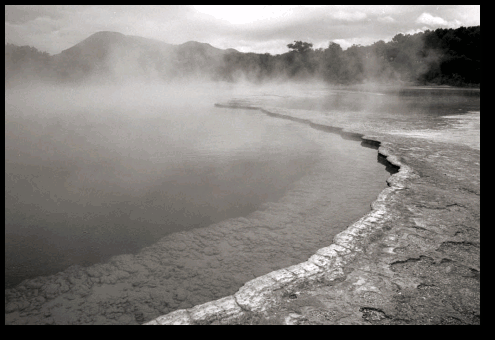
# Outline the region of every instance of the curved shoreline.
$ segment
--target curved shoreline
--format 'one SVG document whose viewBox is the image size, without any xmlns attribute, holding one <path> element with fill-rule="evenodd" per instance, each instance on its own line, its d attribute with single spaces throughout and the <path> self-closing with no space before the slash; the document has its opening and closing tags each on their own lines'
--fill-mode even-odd
<svg viewBox="0 0 495 340">
<path fill-rule="evenodd" d="M 171 234 L 158 240 L 152 245 L 143 249 L 137 254 L 124 254 L 113 257 L 108 261 L 87 267 L 73 266 L 54 275 L 25 280 L 12 289 L 6 289 L 6 324 L 140 324 L 179 309 L 186 309 L 236 293 L 247 281 L 273 271 L 303 262 L 317 250 L 330 244 L 335 235 L 370 211 L 370 204 L 386 185 L 386 180 L 390 175 L 377 155 L 373 147 L 360 147 L 358 143 L 342 140 L 339 135 L 323 133 L 295 123 L 274 120 L 269 126 L 289 127 L 291 132 L 301 133 L 319 149 L 314 162 L 309 163 L 304 175 L 292 183 L 280 199 L 269 201 L 247 216 L 222 221 L 205 228 Z M 264 114 L 228 110 L 220 114 L 230 116 L 240 113 L 258 121 L 272 119 Z M 360 169 L 358 178 L 349 170 L 356 166 Z M 357 164 L 348 154 L 363 156 Z M 290 143 L 283 143 L 282 154 Z M 349 192 L 344 186 L 349 179 Z M 279 173 L 286 167 L 277 167 Z M 334 182 L 336 176 L 343 181 Z M 339 194 L 340 190 L 346 192 L 345 196 Z M 293 139 L 289 133 L 286 138 Z"/>
<path fill-rule="evenodd" d="M 345 276 L 343 267 L 362 252 L 364 246 L 372 235 L 383 228 L 383 224 L 389 219 L 387 212 L 390 208 L 391 196 L 406 187 L 406 181 L 417 177 L 412 168 L 400 162 L 399 158 L 392 154 L 386 143 L 375 137 L 349 131 L 344 128 L 334 127 L 315 123 L 310 120 L 293 117 L 271 112 L 260 107 L 248 106 L 215 104 L 216 107 L 257 110 L 274 117 L 291 120 L 309 125 L 316 129 L 336 133 L 347 139 L 358 140 L 375 148 L 397 172 L 390 176 L 387 180 L 388 187 L 380 192 L 377 198 L 371 205 L 371 211 L 346 229 L 335 236 L 331 245 L 320 249 L 306 261 L 295 265 L 268 273 L 247 282 L 235 294 L 186 309 L 182 309 L 163 315 L 148 322 L 144 325 L 184 324 L 208 324 L 213 323 L 228 324 L 247 317 L 253 313 L 264 313 L 268 310 L 282 298 L 294 294 L 299 288 L 314 282 L 320 282 L 330 283 L 339 281 Z"/>
</svg>

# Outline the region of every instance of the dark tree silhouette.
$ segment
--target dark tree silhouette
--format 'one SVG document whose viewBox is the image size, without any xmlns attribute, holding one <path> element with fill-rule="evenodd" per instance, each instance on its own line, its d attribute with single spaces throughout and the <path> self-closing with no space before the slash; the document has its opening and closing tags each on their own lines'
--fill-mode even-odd
<svg viewBox="0 0 495 340">
<path fill-rule="evenodd" d="M 300 41 L 294 41 L 294 43 L 291 43 L 286 46 L 294 52 L 303 53 L 307 52 L 311 50 L 313 45 L 314 44 Z"/>
</svg>

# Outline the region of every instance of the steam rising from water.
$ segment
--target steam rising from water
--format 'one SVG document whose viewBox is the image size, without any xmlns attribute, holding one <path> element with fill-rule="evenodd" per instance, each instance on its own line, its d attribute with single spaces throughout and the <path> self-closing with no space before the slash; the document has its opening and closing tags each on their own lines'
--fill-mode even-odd
<svg viewBox="0 0 495 340">
<path fill-rule="evenodd" d="M 6 250 L 21 247 L 18 260 L 22 262 L 23 252 L 41 254 L 31 265 L 44 265 L 43 256 L 59 261 L 52 270 L 85 256 L 90 263 L 100 262 L 94 248 L 87 247 L 103 240 L 112 241 L 99 249 L 119 247 L 120 253 L 135 253 L 115 256 L 109 261 L 85 267 L 73 266 L 55 275 L 27 280 L 20 286 L 6 291 L 8 323 L 140 323 L 179 308 L 185 308 L 233 293 L 247 280 L 270 271 L 303 261 L 317 249 L 330 244 L 334 235 L 368 211 L 370 203 L 385 184 L 388 175 L 377 161 L 376 151 L 360 147 L 358 143 L 296 123 L 271 118 L 257 111 L 242 111 L 213 108 L 213 104 L 249 91 L 235 87 L 145 85 L 140 86 L 51 88 L 41 87 L 6 92 L 6 195 L 23 185 L 25 191 L 7 201 L 6 209 L 23 223 L 24 230 L 6 229 Z M 191 220 L 194 229 L 164 235 L 159 233 L 163 225 L 173 225 L 172 209 L 163 214 L 164 197 L 174 201 L 189 201 L 197 210 L 178 210 L 176 214 Z M 44 211 L 49 212 L 50 224 L 32 217 L 20 207 L 31 206 L 35 216 Z M 110 206 L 114 206 L 108 220 L 99 220 L 97 215 Z M 211 208 L 226 217 L 245 216 L 236 218 L 211 220 Z M 147 234 L 139 249 L 133 248 L 129 243 Z M 234 129 L 229 141 L 223 140 L 221 129 Z M 177 180 L 165 190 L 159 189 L 168 179 Z M 144 219 L 151 221 L 145 229 L 138 227 Z M 131 197 L 141 203 L 133 205 L 126 202 Z M 27 231 L 29 238 L 14 237 Z M 67 218 L 82 225 L 67 224 Z M 102 312 L 93 309 L 96 305 L 104 307 Z M 31 311 L 29 317 L 22 311 L 27 308 Z M 21 286 L 28 289 L 19 296 Z M 29 249 L 30 244 L 42 247 Z M 59 306 L 52 301 L 63 301 Z"/>
<path fill-rule="evenodd" d="M 18 265 L 37 260 L 49 251 L 52 255 L 50 262 L 36 266 L 30 265 L 39 275 L 47 273 L 39 270 L 49 265 L 51 274 L 74 263 L 89 265 L 123 252 L 135 252 L 169 232 L 205 226 L 226 218 L 247 214 L 263 201 L 277 198 L 288 184 L 302 175 L 317 160 L 318 146 L 303 136 L 297 129 L 287 130 L 282 123 L 267 125 L 263 119 L 251 116 L 247 119 L 213 107 L 219 92 L 212 93 L 210 88 L 160 87 L 147 85 L 139 88 L 123 87 L 64 88 L 60 89 L 41 87 L 25 91 L 9 92 L 6 96 L 6 185 L 7 233 L 9 237 L 7 247 L 9 251 L 21 245 L 43 247 L 42 239 L 50 238 L 53 247 L 31 251 L 34 259 L 11 259 Z M 21 227 L 28 228 L 30 235 L 39 240 L 27 241 Z M 110 241 L 116 246 L 107 246 Z"/>
</svg>

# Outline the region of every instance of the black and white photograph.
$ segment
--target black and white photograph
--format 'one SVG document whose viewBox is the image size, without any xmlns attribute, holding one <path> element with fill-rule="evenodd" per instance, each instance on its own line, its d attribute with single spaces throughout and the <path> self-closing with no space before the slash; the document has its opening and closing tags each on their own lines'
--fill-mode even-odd
<svg viewBox="0 0 495 340">
<path fill-rule="evenodd" d="M 481 58 L 480 5 L 5 5 L 5 325 L 480 325 L 480 104 Z"/>
</svg>

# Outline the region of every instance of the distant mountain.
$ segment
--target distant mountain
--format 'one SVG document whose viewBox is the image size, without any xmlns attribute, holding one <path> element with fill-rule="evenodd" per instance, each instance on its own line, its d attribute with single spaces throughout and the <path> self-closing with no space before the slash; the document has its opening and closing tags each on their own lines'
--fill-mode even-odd
<svg viewBox="0 0 495 340">
<path fill-rule="evenodd" d="M 216 48 L 207 43 L 202 43 L 194 41 L 190 41 L 177 46 L 178 51 L 188 51 L 212 57 L 216 57 L 225 55 L 227 53 L 241 53 L 236 50 L 231 48 L 226 50 Z"/>
<path fill-rule="evenodd" d="M 67 81 L 93 80 L 102 81 L 120 81 L 138 78 L 157 80 L 184 78 L 219 80 L 232 82 L 243 80 L 254 82 L 297 80 L 319 80 L 334 84 L 356 84 L 368 82 L 391 84 L 413 83 L 418 84 L 445 84 L 457 86 L 479 86 L 481 79 L 481 39 L 480 26 L 474 26 L 421 32 L 411 35 L 397 34 L 390 42 L 378 41 L 368 46 L 354 45 L 344 50 L 336 43 L 330 42 L 328 48 L 312 49 L 310 43 L 299 41 L 287 45 L 290 51 L 279 55 L 244 53 L 231 49 L 222 50 L 205 43 L 192 41 L 179 45 L 168 44 L 161 41 L 106 31 L 96 33 L 72 47 L 52 56 L 28 46 L 5 45 L 5 80 L 8 85 L 34 80 Z"/>
<path fill-rule="evenodd" d="M 94 34 L 77 44 L 52 57 L 56 72 L 63 80 L 78 80 L 89 77 L 121 79 L 141 77 L 163 79 L 185 76 L 212 75 L 222 65 L 224 55 L 239 52 L 233 49 L 224 50 L 216 48 L 208 44 L 192 41 L 179 45 L 173 45 L 161 41 L 135 36 L 129 36 L 115 32 L 103 31 Z"/>
<path fill-rule="evenodd" d="M 181 76 L 187 75 L 204 76 L 215 76 L 223 66 L 224 62 L 224 55 L 235 53 L 241 53 L 233 49 L 224 50 L 216 48 L 207 43 L 203 43 L 192 41 L 190 41 L 183 44 L 176 46 L 173 55 L 175 59 L 173 63 L 181 73 Z"/>
</svg>

